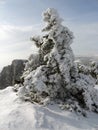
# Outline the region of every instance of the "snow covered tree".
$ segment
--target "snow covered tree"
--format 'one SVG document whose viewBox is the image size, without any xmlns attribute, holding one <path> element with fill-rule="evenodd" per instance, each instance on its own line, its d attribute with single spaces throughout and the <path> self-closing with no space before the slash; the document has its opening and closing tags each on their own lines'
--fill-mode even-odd
<svg viewBox="0 0 98 130">
<path fill-rule="evenodd" d="M 86 75 L 91 75 L 93 79 L 94 81 L 95 79 L 95 83 L 98 84 L 98 63 L 96 61 L 92 61 L 87 64 L 89 65 L 85 65 L 81 63 L 76 63 L 78 68 L 79 73 L 82 73 Z"/>
<path fill-rule="evenodd" d="M 90 73 L 95 80 L 96 84 L 98 84 L 98 62 L 94 61 L 90 62 Z"/>
<path fill-rule="evenodd" d="M 94 111 L 98 111 L 97 109 L 98 107 L 98 93 L 94 88 L 94 83 L 90 75 L 86 75 L 83 73 L 79 72 L 77 67 L 74 61 L 74 55 L 72 50 L 70 46 L 73 40 L 73 33 L 66 27 L 62 25 L 62 20 L 56 10 L 54 9 L 48 8 L 43 14 L 43 19 L 46 23 L 46 27 L 42 30 L 47 33 L 45 33 L 40 37 L 41 36 L 36 36 L 31 38 L 33 42 L 39 49 L 38 54 L 34 55 L 34 54 L 31 55 L 26 66 L 25 71 L 23 75 L 24 81 L 24 85 L 20 88 L 18 93 L 21 98 L 29 100 L 32 102 L 44 103 L 51 100 L 59 99 L 70 106 L 70 108 L 76 109 L 77 106 L 80 106 L 80 108 L 87 109 Z"/>
</svg>

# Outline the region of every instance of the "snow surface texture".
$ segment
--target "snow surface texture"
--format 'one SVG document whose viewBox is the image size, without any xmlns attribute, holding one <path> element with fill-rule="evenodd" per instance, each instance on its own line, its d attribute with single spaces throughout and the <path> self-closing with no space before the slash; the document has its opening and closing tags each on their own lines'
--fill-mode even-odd
<svg viewBox="0 0 98 130">
<path fill-rule="evenodd" d="M 73 40 L 73 33 L 66 27 L 62 25 L 62 20 L 59 16 L 59 15 L 55 9 L 47 9 L 43 14 L 43 18 L 46 23 L 46 27 L 42 30 L 46 32 L 40 37 L 41 36 L 32 37 L 32 40 L 35 45 L 39 48 L 39 53 L 35 55 L 36 54 L 31 55 L 25 69 L 24 75 L 23 73 L 24 82 L 23 86 L 19 89 L 18 94 L 22 99 L 28 100 L 32 102 L 35 102 L 43 104 L 49 103 L 49 101 L 57 99 L 61 99 L 65 104 L 65 105 L 69 105 L 70 107 L 76 111 L 81 111 L 81 113 L 83 109 L 92 111 L 97 112 L 98 112 L 98 90 L 94 90 L 95 82 L 90 74 L 86 74 L 78 71 L 78 67 L 76 65 L 74 61 L 74 55 L 72 50 L 70 46 Z"/>
<path fill-rule="evenodd" d="M 39 105 L 35 105 L 29 102 L 24 102 L 20 100 L 16 94 L 16 93 L 13 92 L 12 87 L 9 87 L 3 90 L 0 90 L 0 130 L 98 130 L 98 115 L 94 113 L 88 113 L 88 117 L 86 118 L 82 116 L 77 115 L 68 111 L 61 110 L 58 106 L 57 104 L 44 107 Z M 96 87 L 98 87 L 97 85 Z"/>
</svg>

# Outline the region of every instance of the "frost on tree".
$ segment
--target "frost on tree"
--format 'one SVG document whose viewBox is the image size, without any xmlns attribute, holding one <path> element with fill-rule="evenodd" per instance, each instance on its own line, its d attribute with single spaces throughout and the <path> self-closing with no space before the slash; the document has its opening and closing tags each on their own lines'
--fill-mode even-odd
<svg viewBox="0 0 98 130">
<path fill-rule="evenodd" d="M 87 64 L 89 65 L 82 65 L 84 64 L 77 62 L 79 63 L 76 62 L 78 69 L 79 73 L 82 73 L 86 75 L 91 75 L 95 83 L 98 84 L 98 62 L 94 61 L 92 61 Z"/>
<path fill-rule="evenodd" d="M 98 84 L 98 62 L 94 61 L 90 62 L 90 73 L 95 80 L 96 84 Z"/>
<path fill-rule="evenodd" d="M 59 16 L 59 15 L 55 9 L 50 9 L 49 7 L 43 14 L 43 19 L 46 23 L 46 27 L 42 30 L 44 31 L 43 36 L 36 36 L 31 38 L 33 42 L 39 49 L 38 54 L 33 54 L 29 57 L 28 62 L 26 65 L 24 75 L 23 73 L 24 82 L 24 86 L 19 89 L 19 96 L 25 99 L 27 99 L 31 101 L 31 102 L 35 101 L 36 102 L 41 103 L 57 99 L 59 99 L 70 106 L 71 108 L 76 109 L 80 107 L 81 108 L 88 109 L 93 111 L 97 111 L 98 105 L 98 93 L 94 88 L 94 83 L 91 76 L 89 75 L 85 75 L 84 73 L 78 72 L 77 66 L 76 65 L 74 61 L 74 55 L 70 45 L 72 44 L 73 38 L 73 33 L 66 27 L 62 25 L 62 20 Z"/>
</svg>

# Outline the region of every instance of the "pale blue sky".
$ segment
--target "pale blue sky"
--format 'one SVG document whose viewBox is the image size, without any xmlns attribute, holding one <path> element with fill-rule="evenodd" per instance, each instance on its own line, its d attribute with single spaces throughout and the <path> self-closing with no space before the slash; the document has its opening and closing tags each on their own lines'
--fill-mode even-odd
<svg viewBox="0 0 98 130">
<path fill-rule="evenodd" d="M 32 47 L 32 43 L 29 40 L 32 35 L 40 33 L 39 31 L 41 28 L 41 24 L 43 23 L 41 15 L 43 11 L 50 7 L 57 9 L 59 13 L 64 20 L 64 24 L 70 28 L 70 30 L 74 32 L 75 39 L 73 44 L 72 47 L 74 51 L 75 55 L 93 55 L 97 56 L 98 54 L 98 0 L 0 0 L 0 67 L 2 67 L 10 63 L 12 59 L 17 58 L 17 59 L 22 58 L 27 58 L 32 51 L 32 48 L 34 53 L 36 49 Z"/>
</svg>

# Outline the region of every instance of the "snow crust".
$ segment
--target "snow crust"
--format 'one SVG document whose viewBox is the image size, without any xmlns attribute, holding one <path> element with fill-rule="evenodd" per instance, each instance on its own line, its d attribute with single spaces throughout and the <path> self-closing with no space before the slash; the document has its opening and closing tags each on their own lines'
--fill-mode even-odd
<svg viewBox="0 0 98 130">
<path fill-rule="evenodd" d="M 48 107 L 33 104 L 29 102 L 24 102 L 20 100 L 16 94 L 16 93 L 13 92 L 12 87 L 9 87 L 3 90 L 0 90 L 0 130 L 98 130 L 98 115 L 94 113 L 88 113 L 88 117 L 84 117 L 79 115 L 76 115 L 75 113 L 63 110 L 60 109 L 57 104 L 46 106 Z"/>
</svg>

